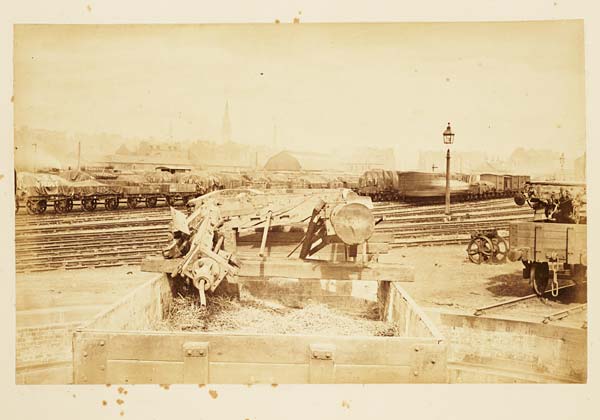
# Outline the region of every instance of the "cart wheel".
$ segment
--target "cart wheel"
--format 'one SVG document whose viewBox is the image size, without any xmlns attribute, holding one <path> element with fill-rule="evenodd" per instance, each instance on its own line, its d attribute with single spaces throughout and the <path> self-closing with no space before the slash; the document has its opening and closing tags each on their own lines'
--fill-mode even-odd
<svg viewBox="0 0 600 420">
<path fill-rule="evenodd" d="M 487 261 L 490 257 L 494 248 L 492 243 L 490 239 L 484 236 L 475 236 L 470 242 L 467 248 L 467 253 L 470 261 L 476 264 L 479 264 L 484 261 Z"/>
<path fill-rule="evenodd" d="M 508 250 L 508 245 L 506 241 L 501 237 L 497 236 L 497 237 L 492 238 L 492 242 L 494 251 L 493 250 L 492 258 L 493 262 L 497 263 L 501 263 L 505 262 Z"/>
<path fill-rule="evenodd" d="M 127 200 L 127 204 L 128 208 L 133 209 L 137 207 L 138 202 L 137 198 L 133 197 L 129 197 Z"/>
<path fill-rule="evenodd" d="M 105 203 L 104 204 L 106 209 L 109 210 L 117 210 L 119 206 L 119 201 L 117 197 L 109 197 L 105 199 Z"/>
<path fill-rule="evenodd" d="M 94 198 L 83 198 L 81 201 L 81 205 L 84 211 L 86 211 L 91 212 L 95 210 L 97 206 L 97 200 Z"/>
<path fill-rule="evenodd" d="M 65 211 L 68 212 L 72 211 L 73 209 L 73 199 L 69 198 L 65 200 Z"/>
<path fill-rule="evenodd" d="M 145 203 L 146 203 L 146 207 L 151 208 L 153 208 L 157 206 L 157 197 L 147 197 Z"/>
<path fill-rule="evenodd" d="M 533 289 L 536 295 L 542 296 L 546 290 L 549 280 L 549 270 L 547 264 L 534 263 L 531 264 L 530 273 L 530 280 L 532 284 Z"/>
</svg>

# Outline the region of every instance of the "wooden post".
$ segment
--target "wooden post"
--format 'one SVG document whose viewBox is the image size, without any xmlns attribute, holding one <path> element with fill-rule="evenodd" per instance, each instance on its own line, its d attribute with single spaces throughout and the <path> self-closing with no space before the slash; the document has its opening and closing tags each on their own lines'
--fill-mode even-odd
<svg viewBox="0 0 600 420">
<path fill-rule="evenodd" d="M 270 209 L 267 214 L 267 218 L 265 224 L 262 237 L 261 245 L 259 253 L 259 256 L 262 257 L 264 256 L 267 239 L 272 217 L 272 212 Z"/>
</svg>

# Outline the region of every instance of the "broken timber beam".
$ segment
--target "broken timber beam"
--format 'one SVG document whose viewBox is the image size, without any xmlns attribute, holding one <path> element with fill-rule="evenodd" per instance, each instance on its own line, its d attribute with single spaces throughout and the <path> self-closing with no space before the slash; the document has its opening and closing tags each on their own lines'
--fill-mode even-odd
<svg viewBox="0 0 600 420">
<path fill-rule="evenodd" d="M 237 274 L 240 281 L 260 281 L 265 278 L 279 277 L 284 278 L 310 279 L 345 280 L 387 281 L 414 282 L 414 271 L 413 267 L 401 264 L 372 262 L 364 264 L 349 262 L 334 262 L 318 260 L 305 260 L 278 258 L 266 258 L 262 259 L 252 258 L 239 258 L 240 266 Z M 142 262 L 141 270 L 148 272 L 159 272 L 172 273 L 177 266 L 181 263 L 181 259 L 164 259 L 160 257 L 148 257 Z"/>
</svg>

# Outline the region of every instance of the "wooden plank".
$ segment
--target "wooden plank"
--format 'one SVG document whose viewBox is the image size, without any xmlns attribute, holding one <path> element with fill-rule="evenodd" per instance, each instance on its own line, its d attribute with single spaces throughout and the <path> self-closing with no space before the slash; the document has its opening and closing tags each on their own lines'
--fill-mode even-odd
<svg viewBox="0 0 600 420">
<path fill-rule="evenodd" d="M 406 366 L 384 365 L 346 365 L 336 364 L 335 369 L 335 383 L 346 384 L 373 384 L 396 383 L 409 383 L 410 367 Z"/>
<path fill-rule="evenodd" d="M 390 288 L 390 293 L 398 293 L 398 300 L 403 299 L 406 303 L 407 309 L 415 313 L 416 317 L 419 321 L 424 323 L 424 330 L 422 330 L 426 337 L 434 337 L 436 341 L 441 341 L 443 337 L 437 327 L 428 317 L 422 309 L 402 287 L 398 282 L 393 282 Z"/>
<path fill-rule="evenodd" d="M 106 382 L 112 384 L 149 384 L 153 383 L 168 384 L 183 383 L 184 377 L 184 362 L 178 362 L 153 361 L 139 360 L 109 360 L 107 363 L 107 369 Z"/>
<path fill-rule="evenodd" d="M 183 383 L 204 384 L 208 383 L 209 377 L 209 342 L 185 342 L 183 345 Z"/>
<path fill-rule="evenodd" d="M 272 277 L 280 277 L 314 279 L 357 280 L 380 281 L 395 281 L 410 282 L 414 281 L 414 268 L 404 264 L 372 262 L 365 264 L 350 262 L 332 262 L 320 260 L 306 260 L 275 258 L 254 259 L 240 258 L 241 266 L 237 275 L 244 277 L 253 277 L 261 279 Z M 142 263 L 141 270 L 153 272 L 173 272 L 181 260 L 179 259 L 166 260 L 159 257 L 148 257 Z"/>
<path fill-rule="evenodd" d="M 222 362 L 210 362 L 210 372 L 209 383 L 214 384 L 301 384 L 308 383 L 308 364 L 286 364 L 264 363 L 244 363 Z"/>
<path fill-rule="evenodd" d="M 372 337 L 289 335 L 234 335 L 230 333 L 159 333 L 130 332 L 126 333 L 111 333 L 107 350 L 109 360 L 133 360 L 182 361 L 181 349 L 184 342 L 189 341 L 209 342 L 210 350 L 210 362 L 266 363 L 303 364 L 308 362 L 308 346 L 313 343 L 326 342 L 336 346 L 336 360 L 343 364 L 375 364 L 408 365 L 411 357 L 410 350 L 417 343 L 436 342 L 432 339 L 401 337 Z"/>
<path fill-rule="evenodd" d="M 75 331 L 73 337 L 73 380 L 75 384 L 101 384 L 106 383 L 107 353 L 108 334 L 89 332 Z"/>
<path fill-rule="evenodd" d="M 355 280 L 363 280 L 378 281 L 382 280 L 399 281 L 414 281 L 414 268 L 403 264 L 385 263 L 377 263 L 359 264 L 351 262 L 331 262 L 319 260 L 299 260 L 270 258 L 265 260 L 251 259 L 242 259 L 239 275 L 247 277 L 282 277 L 316 279 Z"/>
</svg>

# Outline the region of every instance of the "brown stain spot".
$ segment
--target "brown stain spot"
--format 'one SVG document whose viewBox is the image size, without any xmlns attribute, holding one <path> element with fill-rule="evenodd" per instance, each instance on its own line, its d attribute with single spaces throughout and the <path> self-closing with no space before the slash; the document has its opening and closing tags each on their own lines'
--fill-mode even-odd
<svg viewBox="0 0 600 420">
<path fill-rule="evenodd" d="M 277 383 L 273 383 L 270 385 L 274 388 L 275 388 L 279 385 Z"/>
<path fill-rule="evenodd" d="M 86 7 L 87 11 L 90 12 L 92 11 L 92 9 L 91 5 L 88 4 Z"/>
<path fill-rule="evenodd" d="M 72 397 L 75 398 L 76 398 L 76 394 L 73 394 Z"/>
<path fill-rule="evenodd" d="M 123 387 L 119 387 L 118 389 L 118 393 L 121 394 L 124 392 L 124 388 Z"/>
<path fill-rule="evenodd" d="M 124 411 L 120 411 L 120 416 L 123 416 L 124 415 Z"/>
<path fill-rule="evenodd" d="M 111 387 L 111 384 L 106 384 L 106 387 Z"/>
<path fill-rule="evenodd" d="M 300 23 L 300 19 L 297 17 L 296 16 L 293 20 L 293 24 L 298 24 Z"/>
<path fill-rule="evenodd" d="M 345 408 L 349 409 L 350 408 L 350 404 L 349 401 L 345 400 L 344 399 L 341 403 L 342 407 Z"/>
<path fill-rule="evenodd" d="M 280 20 L 279 19 L 275 19 L 274 23 L 277 24 L 281 23 L 280 22 Z"/>
<path fill-rule="evenodd" d="M 11 98 L 11 103 L 14 103 L 14 95 L 12 95 Z"/>
<path fill-rule="evenodd" d="M 201 388 L 205 387 L 205 384 L 198 384 L 198 387 Z"/>
<path fill-rule="evenodd" d="M 124 390 L 123 394 L 126 395 L 128 394 L 128 391 L 126 390 Z"/>
<path fill-rule="evenodd" d="M 107 401 L 105 400 L 103 400 L 102 403 L 103 406 L 106 406 L 107 405 Z"/>
<path fill-rule="evenodd" d="M 218 392 L 215 390 L 209 390 L 209 393 L 212 398 L 215 399 L 218 397 Z"/>
<path fill-rule="evenodd" d="M 124 400 L 120 399 L 117 399 L 116 402 L 119 406 L 120 405 L 124 404 Z"/>
<path fill-rule="evenodd" d="M 169 390 L 170 389 L 170 385 L 166 384 L 160 384 L 160 387 L 166 390 Z"/>
</svg>

